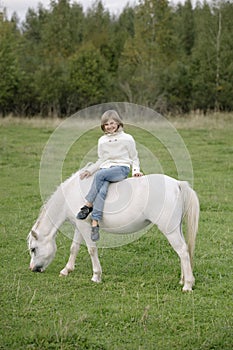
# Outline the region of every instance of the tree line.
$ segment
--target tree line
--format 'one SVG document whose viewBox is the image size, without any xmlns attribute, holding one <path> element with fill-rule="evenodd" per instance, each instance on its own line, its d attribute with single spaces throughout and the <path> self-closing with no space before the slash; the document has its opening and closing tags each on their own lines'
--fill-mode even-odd
<svg viewBox="0 0 233 350">
<path fill-rule="evenodd" d="M 8 20 L 5 10 L 0 15 L 0 114 L 4 116 L 8 114 L 23 116 L 66 116 L 88 106 L 113 101 L 126 101 L 151 107 L 161 113 L 187 113 L 194 110 L 207 111 L 233 111 L 233 28 L 232 24 L 233 12 L 233 1 L 219 0 L 198 2 L 193 6 L 190 0 L 172 6 L 167 0 L 141 0 L 137 6 L 127 5 L 118 16 L 112 15 L 103 5 L 101 1 L 96 1 L 85 13 L 80 3 L 67 0 L 51 0 L 49 10 L 38 4 L 37 10 L 29 8 L 24 21 L 20 22 L 16 13 Z"/>
</svg>

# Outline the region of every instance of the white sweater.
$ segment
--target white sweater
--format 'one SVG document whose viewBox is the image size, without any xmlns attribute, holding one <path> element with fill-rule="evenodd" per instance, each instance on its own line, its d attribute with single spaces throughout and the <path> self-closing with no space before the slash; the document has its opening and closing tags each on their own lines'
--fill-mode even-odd
<svg viewBox="0 0 233 350">
<path fill-rule="evenodd" d="M 140 172 L 140 167 L 136 145 L 134 139 L 131 135 L 127 134 L 123 131 L 119 131 L 113 134 L 106 134 L 101 137 L 98 142 L 98 159 L 95 163 L 90 165 L 87 169 L 92 175 L 96 171 L 101 168 L 108 168 L 112 166 L 125 166 L 132 167 L 132 176 L 136 173 Z"/>
</svg>

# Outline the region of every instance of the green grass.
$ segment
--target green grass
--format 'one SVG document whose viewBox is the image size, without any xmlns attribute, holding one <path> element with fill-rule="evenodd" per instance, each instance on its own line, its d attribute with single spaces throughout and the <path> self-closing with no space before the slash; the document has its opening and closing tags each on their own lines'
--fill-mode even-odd
<svg viewBox="0 0 233 350">
<path fill-rule="evenodd" d="M 209 123 L 188 128 L 183 124 L 179 125 L 179 132 L 183 138 L 192 158 L 194 173 L 194 187 L 199 196 L 201 207 L 200 226 L 197 240 L 195 258 L 195 269 L 196 285 L 193 293 L 183 294 L 178 284 L 180 269 L 178 257 L 171 249 L 163 235 L 154 227 L 139 240 L 125 246 L 112 249 L 100 249 L 99 254 L 103 270 L 103 282 L 97 285 L 91 282 L 91 263 L 86 248 L 82 247 L 77 259 L 76 270 L 66 278 L 58 278 L 59 272 L 64 266 L 69 256 L 70 240 L 59 232 L 57 239 L 58 251 L 54 260 L 44 274 L 31 273 L 28 269 L 29 259 L 26 243 L 27 234 L 38 215 L 41 203 L 39 191 L 38 174 L 42 151 L 53 129 L 51 125 L 27 123 L 0 123 L 0 152 L 1 180 L 0 184 L 1 212 L 0 220 L 1 252 L 0 300 L 1 304 L 0 323 L 0 349 L 44 349 L 74 349 L 143 350 L 190 349 L 194 350 L 233 349 L 232 311 L 233 307 L 232 255 L 233 181 L 232 171 L 233 167 L 233 124 L 230 118 L 221 126 Z M 89 147 L 95 144 L 100 131 L 94 130 L 80 139 L 83 146 L 82 152 L 78 154 L 78 147 L 74 145 L 67 156 L 63 171 L 64 178 L 77 169 L 80 161 Z M 176 176 L 175 168 L 162 146 L 150 142 L 149 135 L 144 136 L 138 128 L 130 129 L 138 142 L 147 146 L 160 157 L 167 175 Z"/>
</svg>

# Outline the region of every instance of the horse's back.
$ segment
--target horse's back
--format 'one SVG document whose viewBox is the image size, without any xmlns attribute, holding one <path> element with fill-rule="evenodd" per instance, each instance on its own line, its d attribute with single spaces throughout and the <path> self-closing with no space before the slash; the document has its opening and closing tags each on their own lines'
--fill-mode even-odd
<svg viewBox="0 0 233 350">
<path fill-rule="evenodd" d="M 176 211 L 175 216 L 180 215 L 180 206 L 177 207 L 177 202 L 179 195 L 179 190 L 178 181 L 172 178 L 162 174 L 152 174 L 140 177 L 130 178 L 123 181 L 111 184 L 105 201 L 102 225 L 106 230 L 113 231 L 117 228 L 121 232 L 134 232 L 141 229 L 151 223 L 157 224 L 160 227 L 167 225 L 167 219 L 171 220 L 171 212 L 174 213 L 174 209 L 176 206 Z"/>
<path fill-rule="evenodd" d="M 155 224 L 163 231 L 169 231 L 171 226 L 178 225 L 182 216 L 182 204 L 180 200 L 180 194 L 179 181 L 163 174 L 151 174 L 140 177 L 131 177 L 119 182 L 110 184 L 104 206 L 103 217 L 100 223 L 101 227 L 107 231 L 111 232 L 126 233 L 135 232 L 140 230 L 151 223 Z M 64 189 L 61 191 L 65 194 L 67 206 L 69 213 L 68 217 L 76 223 L 76 214 L 85 201 L 85 198 L 90 188 L 93 177 L 82 180 L 79 177 L 79 173 L 76 173 L 71 179 L 63 183 Z"/>
</svg>

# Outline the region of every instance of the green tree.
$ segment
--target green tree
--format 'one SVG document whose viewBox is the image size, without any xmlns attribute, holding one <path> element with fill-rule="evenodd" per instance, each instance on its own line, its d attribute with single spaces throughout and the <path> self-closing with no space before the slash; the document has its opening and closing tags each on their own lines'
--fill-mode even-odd
<svg viewBox="0 0 233 350">
<path fill-rule="evenodd" d="M 106 60 L 102 56 L 99 50 L 94 47 L 91 43 L 90 43 L 83 46 L 82 49 L 72 56 L 69 61 L 70 80 L 69 109 L 70 111 L 74 111 L 77 109 L 84 108 L 88 106 L 100 103 L 107 102 L 108 98 L 109 91 L 111 84 L 109 76 L 108 66 Z"/>
<path fill-rule="evenodd" d="M 68 57 L 75 52 L 76 48 L 79 46 L 83 39 L 84 14 L 81 6 L 75 3 L 76 4 L 71 5 L 69 0 L 59 0 L 56 2 L 51 0 L 49 14 L 44 22 L 40 32 L 41 32 L 42 46 L 43 54 L 47 56 L 54 56 Z"/>
<path fill-rule="evenodd" d="M 81 44 L 83 35 L 84 14 L 80 5 L 76 4 L 71 5 L 69 0 L 59 0 L 59 2 L 51 1 L 49 10 L 45 10 L 42 6 L 39 6 L 38 13 L 29 9 L 24 26 L 24 35 L 22 49 L 28 53 L 26 61 L 22 55 L 22 66 L 24 66 L 25 77 L 30 77 L 30 81 L 29 85 L 34 96 L 34 101 L 36 101 L 38 112 L 44 115 L 59 116 L 67 113 L 68 74 L 67 62 L 69 58 Z"/>
<path fill-rule="evenodd" d="M 42 5 L 40 5 L 37 11 L 30 9 L 27 11 L 26 18 L 21 28 L 21 36 L 19 40 L 17 53 L 19 58 L 20 72 L 21 79 L 19 89 L 17 96 L 17 101 L 18 109 L 22 115 L 32 115 L 40 113 L 40 105 L 39 96 L 37 92 L 36 72 L 43 63 L 42 44 L 42 28 L 48 16 L 48 10 L 44 9 Z"/>
<path fill-rule="evenodd" d="M 229 92 L 232 92 L 232 32 L 231 17 L 233 13 L 233 4 L 224 1 L 220 1 L 212 4 L 204 3 L 203 6 L 199 5 L 195 11 L 195 16 L 197 32 L 192 58 L 193 92 L 194 108 L 204 109 L 205 110 L 212 109 L 219 110 L 232 108 L 231 98 L 229 100 Z"/>
<path fill-rule="evenodd" d="M 15 97 L 17 93 L 19 86 L 19 71 L 18 62 L 16 54 L 17 44 L 17 40 L 19 33 L 16 27 L 16 23 L 13 21 L 10 22 L 3 17 L 0 21 L 0 85 L 0 113 L 3 115 L 14 111 L 16 107 L 15 102 Z"/>
<path fill-rule="evenodd" d="M 232 99 L 233 91 L 233 61 L 232 57 L 233 47 L 232 37 L 233 33 L 232 21 L 233 11 L 233 3 L 228 1 L 222 1 L 216 3 L 215 11 L 216 13 L 216 28 L 217 26 L 216 35 L 216 63 L 215 76 L 216 88 L 215 109 L 220 110 L 233 110 L 233 103 Z"/>
<path fill-rule="evenodd" d="M 134 37 L 127 40 L 122 55 L 120 65 L 120 81 L 121 87 L 125 94 L 128 100 L 150 106 L 155 107 L 159 98 L 163 93 L 160 83 L 162 72 L 165 68 L 173 62 L 177 54 L 176 42 L 173 30 L 173 22 L 171 9 L 166 0 L 146 0 L 140 2 L 140 5 L 136 8 L 134 26 Z"/>
<path fill-rule="evenodd" d="M 178 3 L 177 9 L 174 15 L 175 19 L 175 28 L 177 39 L 179 43 L 179 49 L 184 56 L 187 55 L 188 57 L 191 55 L 194 44 L 195 38 L 195 28 L 194 11 L 192 7 L 192 3 L 191 0 L 186 0 L 184 4 L 183 5 L 179 4 Z"/>
<path fill-rule="evenodd" d="M 160 87 L 160 96 L 157 104 L 161 112 L 165 113 L 169 111 L 178 113 L 187 112 L 192 108 L 192 72 L 190 68 L 192 52 L 195 38 L 195 30 L 194 15 L 191 2 L 190 0 L 186 0 L 185 4 L 178 4 L 172 16 L 173 20 L 174 30 L 173 42 L 175 43 L 175 51 L 176 55 L 172 61 L 164 67 L 160 75 L 160 79 L 159 83 Z"/>
<path fill-rule="evenodd" d="M 115 39 L 116 39 L 114 31 L 114 23 L 111 19 L 110 13 L 104 9 L 104 7 L 101 1 L 96 1 L 91 8 L 88 9 L 86 18 L 85 27 L 85 33 L 83 43 L 91 43 L 96 49 L 100 51 L 101 55 L 109 62 L 108 66 L 110 71 L 114 71 L 116 66 L 115 57 L 116 52 L 115 47 Z"/>
</svg>

